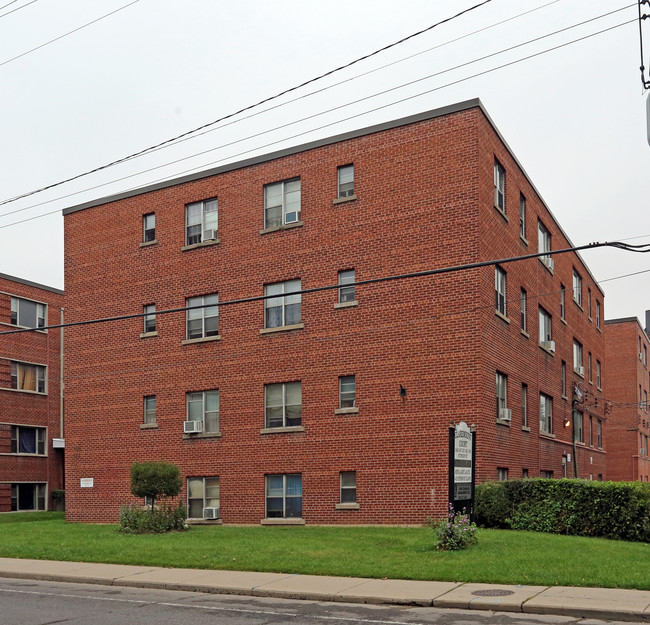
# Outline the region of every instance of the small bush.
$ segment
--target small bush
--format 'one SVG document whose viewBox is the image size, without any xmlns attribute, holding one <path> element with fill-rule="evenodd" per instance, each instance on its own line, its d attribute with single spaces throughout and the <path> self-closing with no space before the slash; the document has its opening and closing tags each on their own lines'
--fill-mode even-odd
<svg viewBox="0 0 650 625">
<path fill-rule="evenodd" d="M 153 462 L 139 463 L 137 462 L 132 465 L 130 470 L 131 486 L 131 493 L 137 497 L 150 498 L 152 503 L 152 511 L 156 501 L 160 497 L 175 497 L 180 493 L 182 486 L 182 482 L 179 469 L 176 465 L 166 462 Z"/>
<path fill-rule="evenodd" d="M 65 511 L 65 490 L 61 489 L 53 489 L 51 492 L 53 506 L 53 510 L 58 511 Z"/>
<path fill-rule="evenodd" d="M 174 506 L 163 504 L 152 507 L 143 507 L 131 504 L 124 506 L 120 509 L 120 532 L 137 534 L 150 533 L 162 533 L 170 531 L 183 531 L 188 529 L 187 520 L 187 510 L 183 505 Z"/>
<path fill-rule="evenodd" d="M 456 551 L 465 549 L 471 545 L 475 544 L 478 540 L 476 523 L 470 522 L 469 516 L 464 509 L 462 513 L 455 512 L 450 502 L 449 509 L 448 518 L 439 522 L 434 528 L 436 533 L 437 541 L 436 549 L 439 551 Z"/>
</svg>

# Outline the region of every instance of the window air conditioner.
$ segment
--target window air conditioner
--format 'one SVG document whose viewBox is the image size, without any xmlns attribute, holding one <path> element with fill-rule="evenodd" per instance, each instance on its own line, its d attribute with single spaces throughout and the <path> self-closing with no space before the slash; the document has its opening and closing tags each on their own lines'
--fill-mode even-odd
<svg viewBox="0 0 650 625">
<path fill-rule="evenodd" d="M 203 509 L 203 519 L 220 519 L 220 508 L 216 507 L 207 507 Z"/>
<path fill-rule="evenodd" d="M 578 366 L 577 368 L 576 366 L 575 372 L 582 376 L 584 376 L 585 372 L 585 367 L 583 366 Z"/>
<path fill-rule="evenodd" d="M 214 229 L 207 229 L 203 231 L 203 241 L 207 241 L 216 240 L 216 230 Z"/>
<path fill-rule="evenodd" d="M 541 345 L 545 349 L 551 352 L 555 352 L 555 342 L 553 341 L 543 341 Z"/>
<path fill-rule="evenodd" d="M 511 409 L 503 408 L 499 410 L 499 419 L 505 421 L 511 421 L 512 419 L 512 413 Z"/>
<path fill-rule="evenodd" d="M 552 271 L 554 270 L 554 260 L 553 258 L 549 256 L 550 257 L 543 258 L 543 262 L 548 269 Z"/>
<path fill-rule="evenodd" d="M 203 432 L 203 421 L 185 421 L 184 426 L 184 433 L 198 433 Z"/>
</svg>

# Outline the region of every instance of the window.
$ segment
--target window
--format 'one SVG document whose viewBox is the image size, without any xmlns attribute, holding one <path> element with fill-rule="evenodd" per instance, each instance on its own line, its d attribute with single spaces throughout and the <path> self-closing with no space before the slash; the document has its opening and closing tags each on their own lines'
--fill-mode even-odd
<svg viewBox="0 0 650 625">
<path fill-rule="evenodd" d="M 351 270 L 338 271 L 338 283 L 339 287 L 338 292 L 338 299 L 339 303 L 353 302 L 356 298 L 354 282 L 355 282 L 355 272 L 354 269 Z"/>
<path fill-rule="evenodd" d="M 11 426 L 11 453 L 30 454 L 45 455 L 46 451 L 46 428 L 15 426 Z"/>
<path fill-rule="evenodd" d="M 598 448 L 602 448 L 602 421 L 598 418 L 597 425 L 597 446 Z"/>
<path fill-rule="evenodd" d="M 155 213 L 151 213 L 143 216 L 143 243 L 153 242 L 155 239 Z"/>
<path fill-rule="evenodd" d="M 342 471 L 340 474 L 340 503 L 356 503 L 357 499 L 356 488 L 356 471 Z"/>
<path fill-rule="evenodd" d="M 187 479 L 187 504 L 188 518 L 194 519 L 213 518 L 220 518 L 220 489 L 218 477 L 194 477 Z"/>
<path fill-rule="evenodd" d="M 565 314 L 565 300 L 566 290 L 565 286 L 561 283 L 560 292 L 560 317 L 564 320 L 566 315 Z"/>
<path fill-rule="evenodd" d="M 591 352 L 588 352 L 588 380 L 591 385 L 592 382 L 592 356 Z"/>
<path fill-rule="evenodd" d="M 187 421 L 199 421 L 203 422 L 203 432 L 214 433 L 219 433 L 219 390 L 211 390 L 213 391 L 189 392 L 186 395 L 186 414 Z"/>
<path fill-rule="evenodd" d="M 574 442 L 584 443 L 583 420 L 583 412 L 574 409 L 573 413 L 574 435 Z"/>
<path fill-rule="evenodd" d="M 580 274 L 573 268 L 573 300 L 580 306 L 582 306 L 582 279 Z"/>
<path fill-rule="evenodd" d="M 643 347 L 643 363 L 647 368 L 647 347 L 645 344 Z"/>
<path fill-rule="evenodd" d="M 552 421 L 552 398 L 546 394 L 540 393 L 540 410 L 539 414 L 540 418 L 540 431 L 551 434 L 553 432 Z"/>
<path fill-rule="evenodd" d="M 593 447 L 593 418 L 590 414 L 589 419 L 589 436 L 588 440 L 590 448 L 591 447 Z"/>
<path fill-rule="evenodd" d="M 596 326 L 599 330 L 601 326 L 600 320 L 601 316 L 601 306 L 600 302 L 596 299 Z"/>
<path fill-rule="evenodd" d="M 522 470 L 522 479 L 528 479 L 529 475 L 529 470 L 525 468 L 523 469 Z"/>
<path fill-rule="evenodd" d="M 583 367 L 582 344 L 574 338 L 573 343 L 573 365 L 574 371 L 579 372 L 579 368 Z"/>
<path fill-rule="evenodd" d="M 507 376 L 500 372 L 496 372 L 496 399 L 497 419 L 501 419 L 503 410 L 507 409 Z"/>
<path fill-rule="evenodd" d="M 550 470 L 541 470 L 540 473 L 540 477 L 544 479 L 553 479 L 554 477 L 554 471 Z"/>
<path fill-rule="evenodd" d="M 522 420 L 522 427 L 528 427 L 528 415 L 527 404 L 528 384 L 522 384 L 521 398 Z"/>
<path fill-rule="evenodd" d="M 186 327 L 188 340 L 204 338 L 218 335 L 219 308 L 218 307 L 218 294 L 210 294 L 212 295 L 199 296 L 186 299 L 186 307 L 192 309 L 186 311 Z"/>
<path fill-rule="evenodd" d="M 520 294 L 520 299 L 521 319 L 520 321 L 521 325 L 521 329 L 523 332 L 527 332 L 527 294 L 526 290 L 522 288 Z"/>
<path fill-rule="evenodd" d="M 302 406 L 301 381 L 296 382 L 269 384 L 265 385 L 265 428 L 277 428 L 297 426 L 301 426 Z"/>
<path fill-rule="evenodd" d="M 596 384 L 598 388 L 601 388 L 601 363 L 598 359 L 596 362 Z"/>
<path fill-rule="evenodd" d="M 266 518 L 302 518 L 302 476 L 299 474 L 289 474 L 281 475 L 266 475 Z"/>
<path fill-rule="evenodd" d="M 46 510 L 46 485 L 35 483 L 16 483 L 11 485 L 11 511 Z"/>
<path fill-rule="evenodd" d="M 355 375 L 350 376 L 343 376 L 339 377 L 339 408 L 352 408 L 356 407 L 356 386 Z"/>
<path fill-rule="evenodd" d="M 497 481 L 507 481 L 508 479 L 508 468 L 498 467 L 497 470 Z"/>
<path fill-rule="evenodd" d="M 539 344 L 545 347 L 551 347 L 547 344 L 552 340 L 552 317 L 546 310 L 539 306 Z"/>
<path fill-rule="evenodd" d="M 343 166 L 337 168 L 337 176 L 338 198 L 344 198 L 354 196 L 354 166 L 350 164 Z"/>
<path fill-rule="evenodd" d="M 567 397 L 567 390 L 566 367 L 566 362 L 563 360 L 561 364 L 561 381 L 562 397 Z"/>
<path fill-rule="evenodd" d="M 591 319 L 592 315 L 592 307 L 591 290 L 589 287 L 587 290 L 587 302 L 588 318 Z"/>
<path fill-rule="evenodd" d="M 495 267 L 495 287 L 496 307 L 496 311 L 506 317 L 506 273 L 501 267 Z"/>
<path fill-rule="evenodd" d="M 289 224 L 298 222 L 300 219 L 301 207 L 301 182 L 299 178 L 267 185 L 264 187 L 265 229 L 274 228 Z"/>
<path fill-rule="evenodd" d="M 552 268 L 553 266 L 553 262 L 551 256 L 546 253 L 551 251 L 551 234 L 541 222 L 538 222 L 538 252 L 545 254 L 539 258 L 547 267 Z"/>
<path fill-rule="evenodd" d="M 45 327 L 46 311 L 46 305 L 44 304 L 20 298 L 11 297 L 11 324 L 27 328 L 41 328 Z"/>
<path fill-rule="evenodd" d="M 156 308 L 155 304 L 144 305 L 144 333 L 151 333 L 156 331 L 156 313 L 155 315 Z"/>
<path fill-rule="evenodd" d="M 502 212 L 505 213 L 506 209 L 505 204 L 505 169 L 495 158 L 494 165 L 494 206 Z"/>
<path fill-rule="evenodd" d="M 649 409 L 648 402 L 648 396 L 647 391 L 644 391 L 643 408 L 644 412 L 648 413 Z"/>
<path fill-rule="evenodd" d="M 218 203 L 216 198 L 208 200 L 194 203 L 186 205 L 186 245 L 195 245 L 210 240 L 216 240 L 218 227 Z"/>
<path fill-rule="evenodd" d="M 156 423 L 156 395 L 144 396 L 144 424 L 152 424 Z"/>
<path fill-rule="evenodd" d="M 12 389 L 44 393 L 46 392 L 46 366 L 26 364 L 18 362 L 11 362 L 11 387 Z"/>
<path fill-rule="evenodd" d="M 520 237 L 526 241 L 526 199 L 524 195 L 520 193 Z"/>
<path fill-rule="evenodd" d="M 301 295 L 295 291 L 301 291 L 301 279 L 265 285 L 265 296 L 276 296 L 265 300 L 265 327 L 270 328 L 281 327 L 299 324 L 301 321 Z"/>
</svg>

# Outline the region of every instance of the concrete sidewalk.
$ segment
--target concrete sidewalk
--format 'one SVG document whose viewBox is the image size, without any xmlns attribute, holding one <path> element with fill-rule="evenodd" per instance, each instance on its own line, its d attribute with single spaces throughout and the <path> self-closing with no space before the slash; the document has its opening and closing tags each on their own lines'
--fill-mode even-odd
<svg viewBox="0 0 650 625">
<path fill-rule="evenodd" d="M 281 598 L 360 603 L 411 605 L 559 615 L 610 620 L 641 622 L 650 621 L 650 591 L 566 587 L 514 586 L 491 584 L 351 578 L 273 573 L 180 569 L 140 566 L 0 558 L 0 577 L 99 584 L 106 585 Z"/>
</svg>

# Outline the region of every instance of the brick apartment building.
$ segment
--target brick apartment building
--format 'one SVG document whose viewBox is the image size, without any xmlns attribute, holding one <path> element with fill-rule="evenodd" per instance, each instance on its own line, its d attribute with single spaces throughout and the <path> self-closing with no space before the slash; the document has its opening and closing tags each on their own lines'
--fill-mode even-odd
<svg viewBox="0 0 650 625">
<path fill-rule="evenodd" d="M 603 294 L 578 254 L 566 253 L 436 275 L 354 286 L 355 282 L 566 248 L 570 243 L 477 99 L 65 209 L 67 321 L 143 313 L 143 318 L 72 328 L 66 332 L 66 432 L 67 518 L 71 521 L 115 521 L 121 504 L 129 502 L 129 467 L 134 461 L 169 460 L 179 465 L 185 485 L 182 496 L 193 519 L 219 517 L 225 523 L 419 523 L 445 513 L 448 490 L 448 430 L 450 423 L 467 422 L 477 430 L 477 480 L 572 475 L 596 479 L 604 474 L 602 403 L 595 405 L 601 386 Z M 339 288 L 295 295 L 296 291 L 333 285 Z"/>
<path fill-rule="evenodd" d="M 650 392 L 650 373 L 648 367 L 648 353 L 650 349 L 650 311 L 646 311 L 646 327 L 645 331 L 636 317 L 605 320 L 605 350 L 608 369 L 604 394 L 611 408 L 608 425 L 607 462 L 609 480 L 648 481 L 650 474 L 650 459 L 648 451 L 648 445 L 650 433 L 650 408 L 648 404 L 648 396 Z"/>
<path fill-rule="evenodd" d="M 61 330 L 38 330 L 31 332 L 1 335 L 1 333 L 20 328 L 42 328 L 48 325 L 60 323 L 63 303 L 63 291 L 7 275 L 0 274 L 0 512 L 27 510 L 44 510 L 51 507 L 51 490 L 63 488 L 63 450 L 58 442 L 62 432 L 61 413 Z"/>
</svg>

